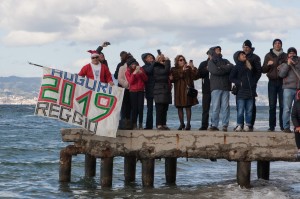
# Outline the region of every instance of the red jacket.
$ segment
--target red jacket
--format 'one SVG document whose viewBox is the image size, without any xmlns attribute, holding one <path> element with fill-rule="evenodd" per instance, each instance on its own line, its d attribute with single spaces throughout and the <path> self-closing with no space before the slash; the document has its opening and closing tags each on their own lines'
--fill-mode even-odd
<svg viewBox="0 0 300 199">
<path fill-rule="evenodd" d="M 110 73 L 109 69 L 105 64 L 101 64 L 100 78 L 100 82 L 109 83 L 109 82 L 113 82 L 111 73 Z M 78 75 L 92 79 L 94 79 L 94 77 L 92 67 L 90 63 L 86 65 L 85 65 L 78 74 Z"/>
<path fill-rule="evenodd" d="M 131 73 L 131 69 L 129 68 L 127 68 L 127 70 L 125 74 L 127 80 L 129 84 L 129 91 L 133 92 L 144 91 L 145 87 L 145 83 L 148 79 L 148 78 L 143 68 L 141 67 L 140 69 L 142 73 L 139 73 L 135 74 Z"/>
</svg>

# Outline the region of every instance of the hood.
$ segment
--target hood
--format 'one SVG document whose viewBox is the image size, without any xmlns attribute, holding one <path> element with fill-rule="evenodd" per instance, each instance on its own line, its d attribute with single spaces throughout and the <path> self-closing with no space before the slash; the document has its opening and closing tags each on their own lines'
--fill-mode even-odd
<svg viewBox="0 0 300 199">
<path fill-rule="evenodd" d="M 233 58 L 236 64 L 237 65 L 245 63 L 238 60 L 238 56 L 242 53 L 245 53 L 242 51 L 238 51 L 234 53 Z"/>
<path fill-rule="evenodd" d="M 141 55 L 141 57 L 144 63 L 147 64 L 147 61 L 146 63 L 145 58 L 149 55 L 151 55 L 155 61 L 155 58 L 153 54 L 149 53 L 145 53 Z"/>
</svg>

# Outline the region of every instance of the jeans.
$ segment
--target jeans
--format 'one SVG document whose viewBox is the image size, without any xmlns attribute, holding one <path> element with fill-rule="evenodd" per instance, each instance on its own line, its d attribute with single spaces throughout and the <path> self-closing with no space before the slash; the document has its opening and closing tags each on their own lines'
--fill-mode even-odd
<svg viewBox="0 0 300 199">
<path fill-rule="evenodd" d="M 209 113 L 211 101 L 211 93 L 203 93 L 202 96 L 202 126 L 200 127 L 207 128 L 208 128 L 209 118 Z"/>
<path fill-rule="evenodd" d="M 251 126 L 251 122 L 253 110 L 253 98 L 249 98 L 251 99 L 237 99 L 236 105 L 237 103 L 237 125 L 242 126 L 244 125 L 244 115 L 245 113 L 246 124 L 247 126 Z"/>
<path fill-rule="evenodd" d="M 268 85 L 268 89 L 269 107 L 269 125 L 270 129 L 275 129 L 276 125 L 276 113 L 277 99 L 278 97 L 279 103 L 279 124 L 281 129 L 283 129 L 282 112 L 283 114 L 283 97 L 282 80 L 278 79 L 280 80 L 269 80 Z"/>
<path fill-rule="evenodd" d="M 283 128 L 286 129 L 290 129 L 290 122 L 291 112 L 292 104 L 295 99 L 296 91 L 296 89 L 283 89 L 283 116 L 282 114 L 283 122 Z"/>
<path fill-rule="evenodd" d="M 145 128 L 149 129 L 153 129 L 153 97 L 148 97 L 147 99 L 146 97 L 147 103 L 147 113 L 146 120 L 146 124 Z"/>
<path fill-rule="evenodd" d="M 229 91 L 217 90 L 213 90 L 211 93 L 211 107 L 212 111 L 211 122 L 211 126 L 218 127 L 219 121 L 219 117 L 221 111 L 222 114 L 222 125 L 224 126 L 228 126 L 229 124 L 230 111 L 229 102 Z"/>
</svg>

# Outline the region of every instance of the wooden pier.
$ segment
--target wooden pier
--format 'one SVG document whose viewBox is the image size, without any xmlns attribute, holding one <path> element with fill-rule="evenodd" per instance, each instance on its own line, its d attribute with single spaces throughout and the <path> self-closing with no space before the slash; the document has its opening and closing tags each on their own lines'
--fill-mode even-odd
<svg viewBox="0 0 300 199">
<path fill-rule="evenodd" d="M 124 156 L 124 171 L 125 183 L 127 183 L 135 181 L 136 165 L 136 159 L 141 160 L 142 166 L 142 182 L 144 187 L 152 187 L 154 183 L 155 159 L 160 158 L 165 158 L 165 170 L 166 182 L 172 184 L 176 183 L 176 176 L 177 158 L 184 157 L 189 158 L 224 159 L 237 162 L 237 183 L 242 187 L 250 188 L 251 161 L 257 161 L 257 177 L 268 180 L 270 172 L 270 161 L 298 161 L 296 157 L 297 150 L 293 133 L 271 132 L 221 132 L 199 131 L 180 131 L 134 130 L 118 130 L 116 138 L 101 137 L 93 135 L 82 129 L 61 129 L 63 142 L 73 142 L 73 144 L 68 146 L 61 150 L 60 157 L 60 165 L 59 180 L 62 182 L 70 182 L 71 178 L 72 155 L 85 154 L 85 175 L 89 177 L 95 176 L 96 164 L 96 158 L 101 158 L 100 182 L 102 187 L 108 187 L 112 186 L 113 167 L 113 158 L 117 156 Z"/>
</svg>

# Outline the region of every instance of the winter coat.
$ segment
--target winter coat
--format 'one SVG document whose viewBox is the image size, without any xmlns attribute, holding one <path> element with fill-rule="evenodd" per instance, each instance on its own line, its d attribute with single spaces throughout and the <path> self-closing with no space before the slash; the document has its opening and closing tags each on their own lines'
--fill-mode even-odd
<svg viewBox="0 0 300 199">
<path fill-rule="evenodd" d="M 172 83 L 173 81 L 174 85 L 174 99 L 175 103 L 174 103 L 176 107 L 188 107 L 193 106 L 199 103 L 197 99 L 197 97 L 193 97 L 187 96 L 187 86 L 195 88 L 194 87 L 194 81 L 197 77 L 197 69 L 191 69 L 191 68 L 183 72 L 183 68 L 177 67 L 172 67 L 171 69 L 171 73 L 173 77 Z"/>
<path fill-rule="evenodd" d="M 154 63 L 153 67 L 154 85 L 153 91 L 155 103 L 170 104 L 172 103 L 171 89 L 171 85 L 169 81 L 170 69 L 171 68 L 170 64 L 170 60 L 166 60 L 164 64 L 163 64 L 156 62 Z"/>
<path fill-rule="evenodd" d="M 118 84 L 122 87 L 127 89 L 129 88 L 129 84 L 126 78 L 126 75 L 125 74 L 127 70 L 127 64 L 125 63 L 124 65 L 119 68 L 118 76 L 117 80 L 118 78 Z"/>
<path fill-rule="evenodd" d="M 255 89 L 255 96 L 257 96 L 256 90 L 257 84 L 257 83 L 261 77 L 262 73 L 262 69 L 261 60 L 259 56 L 253 53 L 254 52 L 254 48 L 252 48 L 252 51 L 246 55 L 247 60 L 249 61 L 252 67 L 252 71 L 255 77 L 256 84 Z"/>
<path fill-rule="evenodd" d="M 294 67 L 294 68 L 298 73 L 300 77 L 300 62 L 297 62 L 299 63 L 294 66 L 295 65 L 289 65 L 286 63 L 281 64 L 278 68 L 279 68 L 279 72 L 278 73 L 279 77 L 283 78 L 283 83 L 282 88 L 285 89 L 296 89 L 300 88 L 299 79 L 292 68 L 290 67 Z"/>
<path fill-rule="evenodd" d="M 202 78 L 202 93 L 205 94 L 209 94 L 211 93 L 210 89 L 210 85 L 209 72 L 207 68 L 208 66 L 208 61 L 210 60 L 206 60 L 206 61 L 201 62 L 198 68 L 198 72 L 197 76 L 198 78 Z"/>
<path fill-rule="evenodd" d="M 110 73 L 109 69 L 105 64 L 101 64 L 100 78 L 100 82 L 109 83 L 109 82 L 113 82 L 111 73 Z M 94 76 L 92 67 L 90 63 L 86 65 L 85 65 L 78 74 L 80 76 L 86 77 L 92 79 L 94 79 Z"/>
<path fill-rule="evenodd" d="M 126 72 L 125 75 L 127 80 L 129 84 L 129 91 L 132 92 L 144 91 L 145 87 L 145 83 L 148 79 L 147 75 L 145 73 L 144 69 L 140 67 L 140 69 L 141 73 L 137 73 L 135 74 L 130 70 L 132 69 L 128 67 Z"/>
<path fill-rule="evenodd" d="M 265 55 L 264 62 L 262 67 L 262 71 L 263 73 L 267 73 L 267 78 L 268 76 L 269 80 L 274 80 L 281 79 L 278 75 L 278 71 L 277 67 L 283 63 L 287 60 L 287 54 L 283 52 L 278 56 L 273 52 L 273 49 L 270 49 L 270 52 Z M 273 64 L 271 65 L 267 65 L 268 63 L 268 61 L 273 61 Z"/>
<path fill-rule="evenodd" d="M 216 90 L 230 91 L 231 89 L 231 83 L 229 80 L 229 75 L 233 66 L 227 59 L 223 59 L 222 56 L 216 56 L 218 55 L 212 57 L 212 59 L 208 61 L 208 70 L 210 73 L 210 89 L 211 91 Z"/>
<path fill-rule="evenodd" d="M 293 125 L 295 128 L 300 127 L 300 100 L 299 99 L 295 100 L 295 101 L 292 108 L 291 118 Z"/>
<path fill-rule="evenodd" d="M 141 57 L 143 61 L 145 64 L 146 65 L 142 66 L 145 71 L 146 74 L 148 78 L 148 80 L 145 85 L 145 94 L 146 98 L 153 98 L 153 89 L 154 85 L 153 68 L 154 63 L 155 62 L 151 63 L 146 62 L 145 58 L 149 55 L 153 56 L 153 57 L 155 61 L 155 57 L 150 53 L 143 53 Z"/>
<path fill-rule="evenodd" d="M 234 59 L 236 63 L 231 72 L 229 78 L 230 81 L 235 84 L 238 89 L 237 96 L 236 94 L 236 99 L 250 99 L 254 97 L 255 97 L 255 91 L 257 83 L 256 80 L 257 79 L 252 67 L 251 71 L 246 65 L 246 62 L 242 62 L 237 59 L 237 53 L 234 54 Z"/>
</svg>

